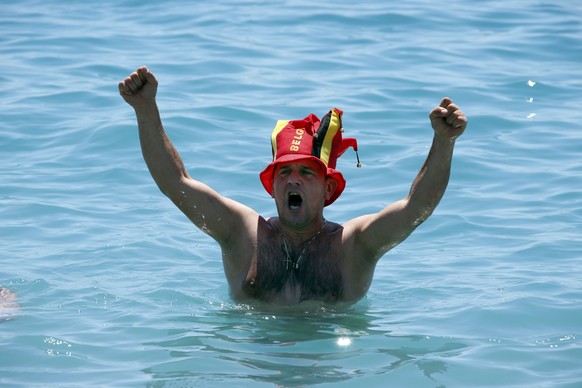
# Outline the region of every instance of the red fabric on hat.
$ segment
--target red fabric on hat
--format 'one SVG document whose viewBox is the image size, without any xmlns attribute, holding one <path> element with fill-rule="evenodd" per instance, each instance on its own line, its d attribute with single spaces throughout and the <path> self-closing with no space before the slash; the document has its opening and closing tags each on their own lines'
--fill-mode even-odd
<svg viewBox="0 0 582 388">
<path fill-rule="evenodd" d="M 272 134 L 275 136 L 275 144 L 273 144 L 273 155 L 274 161 L 269 164 L 260 174 L 260 179 L 266 191 L 271 195 L 273 191 L 273 178 L 275 169 L 279 164 L 286 163 L 295 162 L 308 159 L 313 160 L 320 164 L 327 176 L 333 179 L 337 182 L 337 186 L 330 199 L 325 202 L 325 207 L 334 202 L 341 194 L 345 188 L 346 182 L 341 172 L 335 170 L 336 160 L 346 149 L 341 149 L 342 140 L 340 130 L 333 140 L 332 152 L 330 156 L 329 167 L 319 158 L 312 155 L 314 140 L 314 136 L 319 128 L 320 124 L 319 118 L 313 114 L 310 115 L 301 120 L 291 120 L 277 132 L 278 128 L 277 126 Z M 341 110 L 335 110 L 341 115 Z"/>
</svg>

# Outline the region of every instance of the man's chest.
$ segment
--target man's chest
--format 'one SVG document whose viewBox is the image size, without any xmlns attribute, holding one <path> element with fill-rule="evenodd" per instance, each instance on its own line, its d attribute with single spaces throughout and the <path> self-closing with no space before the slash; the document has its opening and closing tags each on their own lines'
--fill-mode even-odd
<svg viewBox="0 0 582 388">
<path fill-rule="evenodd" d="M 244 294 L 253 299 L 276 303 L 294 304 L 309 300 L 318 300 L 328 302 L 336 302 L 342 300 L 344 284 L 344 279 L 342 271 L 344 258 L 340 250 L 334 248 L 332 240 L 324 239 L 306 249 L 301 247 L 297 248 L 287 246 L 279 239 L 274 238 L 259 244 L 254 254 L 243 287 Z"/>
</svg>

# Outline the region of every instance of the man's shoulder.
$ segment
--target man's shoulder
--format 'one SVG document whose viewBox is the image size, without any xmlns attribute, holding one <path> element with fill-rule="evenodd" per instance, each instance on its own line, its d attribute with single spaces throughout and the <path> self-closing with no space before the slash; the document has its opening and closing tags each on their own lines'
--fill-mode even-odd
<svg viewBox="0 0 582 388">
<path fill-rule="evenodd" d="M 345 222 L 341 226 L 345 234 L 350 236 L 358 233 L 365 229 L 366 225 L 372 222 L 373 218 L 376 214 L 367 214 L 369 215 L 364 215 L 356 217 Z"/>
</svg>

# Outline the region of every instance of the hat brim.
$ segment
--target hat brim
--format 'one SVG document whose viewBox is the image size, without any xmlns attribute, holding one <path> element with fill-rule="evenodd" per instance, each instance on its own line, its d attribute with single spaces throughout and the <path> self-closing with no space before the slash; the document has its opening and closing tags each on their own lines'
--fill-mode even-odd
<svg viewBox="0 0 582 388">
<path fill-rule="evenodd" d="M 273 186 L 273 180 L 275 169 L 278 165 L 285 163 L 296 162 L 302 160 L 312 160 L 318 163 L 326 172 L 326 176 L 333 179 L 337 182 L 336 188 L 329 199 L 325 201 L 324 206 L 327 206 L 333 203 L 342 193 L 346 186 L 346 182 L 341 172 L 331 168 L 327 168 L 324 162 L 320 159 L 314 156 L 308 155 L 294 155 L 284 155 L 269 164 L 260 174 L 260 179 L 263 186 L 268 193 L 272 195 L 274 189 Z"/>
</svg>

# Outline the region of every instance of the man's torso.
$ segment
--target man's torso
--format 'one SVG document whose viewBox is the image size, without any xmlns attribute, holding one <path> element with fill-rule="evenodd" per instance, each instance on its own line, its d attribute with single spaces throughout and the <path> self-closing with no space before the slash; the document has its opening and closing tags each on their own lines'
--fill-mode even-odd
<svg viewBox="0 0 582 388">
<path fill-rule="evenodd" d="M 320 301 L 326 303 L 351 302 L 363 296 L 370 282 L 366 282 L 365 289 L 355 290 L 353 286 L 354 279 L 347 270 L 352 267 L 348 261 L 353 253 L 349 248 L 350 244 L 344 233 L 344 228 L 332 222 L 312 241 L 307 240 L 302 246 L 294 247 L 285 240 L 280 230 L 267 220 L 261 219 L 255 233 L 247 237 L 248 243 L 237 249 L 223 253 L 223 259 L 231 264 L 231 270 L 225 265 L 226 272 L 233 298 L 240 301 L 252 300 L 283 305 L 289 305 L 309 301 Z"/>
</svg>

